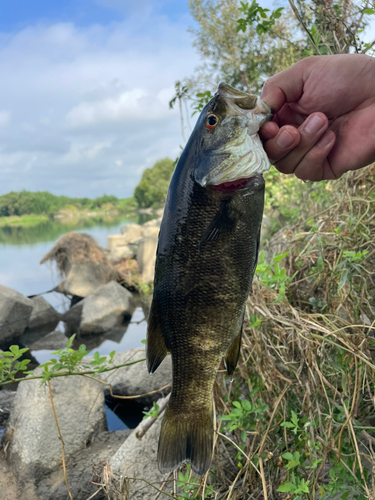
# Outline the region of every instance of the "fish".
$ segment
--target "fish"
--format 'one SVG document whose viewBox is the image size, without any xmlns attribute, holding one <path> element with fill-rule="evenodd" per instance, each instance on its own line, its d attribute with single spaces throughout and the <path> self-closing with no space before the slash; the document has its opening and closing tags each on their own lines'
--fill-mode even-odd
<svg viewBox="0 0 375 500">
<path fill-rule="evenodd" d="M 228 375 L 233 374 L 239 358 L 245 305 L 251 286 L 257 262 L 264 202 L 264 180 L 262 174 L 271 167 L 258 134 L 259 127 L 274 116 L 270 106 L 256 96 L 235 89 L 221 82 L 214 96 L 204 107 L 174 170 L 168 190 L 159 234 L 155 268 L 153 295 L 146 336 L 146 360 L 149 373 L 153 373 L 169 352 L 172 358 L 172 386 L 170 399 L 162 421 L 158 447 L 158 468 L 163 473 L 169 473 L 186 461 L 197 474 L 203 475 L 209 470 L 213 448 L 213 412 L 212 393 L 216 375 L 223 358 Z"/>
</svg>

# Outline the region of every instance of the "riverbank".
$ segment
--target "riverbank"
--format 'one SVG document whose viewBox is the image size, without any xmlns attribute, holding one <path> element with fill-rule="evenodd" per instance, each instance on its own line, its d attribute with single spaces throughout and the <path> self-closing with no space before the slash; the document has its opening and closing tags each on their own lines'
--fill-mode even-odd
<svg viewBox="0 0 375 500">
<path fill-rule="evenodd" d="M 68 209 L 60 210 L 57 214 L 49 216 L 42 214 L 27 214 L 20 216 L 15 215 L 13 216 L 0 217 L 0 227 L 34 227 L 42 223 L 49 221 L 58 221 L 64 224 L 71 223 L 83 219 L 112 219 L 121 215 L 133 218 L 137 215 L 136 210 L 128 210 L 111 208 L 107 210 L 72 210 Z"/>
</svg>

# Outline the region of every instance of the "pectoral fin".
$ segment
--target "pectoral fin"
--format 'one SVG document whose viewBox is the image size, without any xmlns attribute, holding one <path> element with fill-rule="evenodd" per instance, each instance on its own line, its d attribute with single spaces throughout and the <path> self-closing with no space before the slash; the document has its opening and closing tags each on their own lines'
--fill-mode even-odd
<svg viewBox="0 0 375 500">
<path fill-rule="evenodd" d="M 199 245 L 199 250 L 203 249 L 205 245 L 209 242 L 218 240 L 223 238 L 223 236 L 232 232 L 236 222 L 231 216 L 229 212 L 229 202 L 223 203 L 220 209 L 214 217 L 204 232 L 201 238 Z"/>
<path fill-rule="evenodd" d="M 152 303 L 148 320 L 146 346 L 146 354 L 147 366 L 149 373 L 153 373 L 158 367 L 168 353 L 167 349 L 160 325 L 157 305 L 157 301 L 154 299 Z"/>
<path fill-rule="evenodd" d="M 241 345 L 242 335 L 242 322 L 241 325 L 241 329 L 238 335 L 234 339 L 228 349 L 225 355 L 224 360 L 226 368 L 228 375 L 232 375 L 236 367 L 239 357 Z"/>
</svg>

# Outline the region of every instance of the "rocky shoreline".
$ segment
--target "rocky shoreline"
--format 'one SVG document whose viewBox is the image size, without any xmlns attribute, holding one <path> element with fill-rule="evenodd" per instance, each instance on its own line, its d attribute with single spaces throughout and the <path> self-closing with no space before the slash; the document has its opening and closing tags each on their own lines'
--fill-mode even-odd
<svg viewBox="0 0 375 500">
<path fill-rule="evenodd" d="M 62 314 L 55 310 L 42 296 L 26 297 L 12 289 L 0 285 L 0 349 L 7 350 L 10 345 L 18 344 L 31 350 L 64 348 L 71 333 L 77 333 L 74 349 L 82 340 L 89 349 L 97 346 L 98 340 L 124 334 L 137 305 L 141 304 L 147 318 L 149 299 L 138 293 L 152 284 L 158 233 L 161 218 L 141 225 L 132 224 L 122 227 L 121 234 L 108 236 L 107 249 L 102 249 L 90 236 L 77 233 L 69 233 L 58 240 L 41 262 L 54 261 L 62 280 L 55 290 L 70 298 L 70 308 Z M 104 400 L 110 397 L 110 386 L 113 395 L 129 398 L 146 410 L 156 401 L 168 393 L 168 388 L 157 391 L 171 383 L 171 363 L 168 357 L 155 374 L 149 375 L 144 361 L 106 373 L 94 375 L 100 381 L 81 376 L 58 377 L 51 380 L 52 396 L 59 428 L 63 439 L 68 483 L 73 498 L 83 500 L 96 493 L 95 499 L 108 498 L 107 492 L 130 488 L 132 499 L 153 499 L 156 490 L 142 481 L 124 482 L 121 477 L 139 477 L 159 487 L 165 479 L 156 468 L 156 452 L 160 423 L 158 418 L 140 441 L 136 436 L 136 430 L 108 432 Z M 62 464 L 62 448 L 47 385 L 41 386 L 40 380 L 30 380 L 19 383 L 16 391 L 9 391 L 5 385 L 0 392 L 0 426 L 4 431 L 0 443 L 0 500 L 27 499 L 56 500 L 68 498 Z M 145 353 L 142 348 L 114 354 L 113 364 L 117 365 L 144 359 Z M 65 322 L 65 333 L 55 329 L 60 321 Z M 111 482 L 101 487 L 104 477 L 111 477 Z M 36 367 L 36 376 L 42 369 Z M 86 364 L 93 360 L 85 357 Z"/>
</svg>

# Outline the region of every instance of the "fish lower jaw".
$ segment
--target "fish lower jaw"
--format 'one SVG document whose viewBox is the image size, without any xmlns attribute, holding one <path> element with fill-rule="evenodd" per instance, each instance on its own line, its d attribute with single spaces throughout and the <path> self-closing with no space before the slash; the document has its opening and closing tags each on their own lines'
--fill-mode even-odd
<svg viewBox="0 0 375 500">
<path fill-rule="evenodd" d="M 229 182 L 227 182 L 217 185 L 212 185 L 209 187 L 215 191 L 221 192 L 224 193 L 229 193 L 237 191 L 246 188 L 248 184 L 254 176 L 253 176 L 249 178 L 244 178 Z"/>
</svg>

